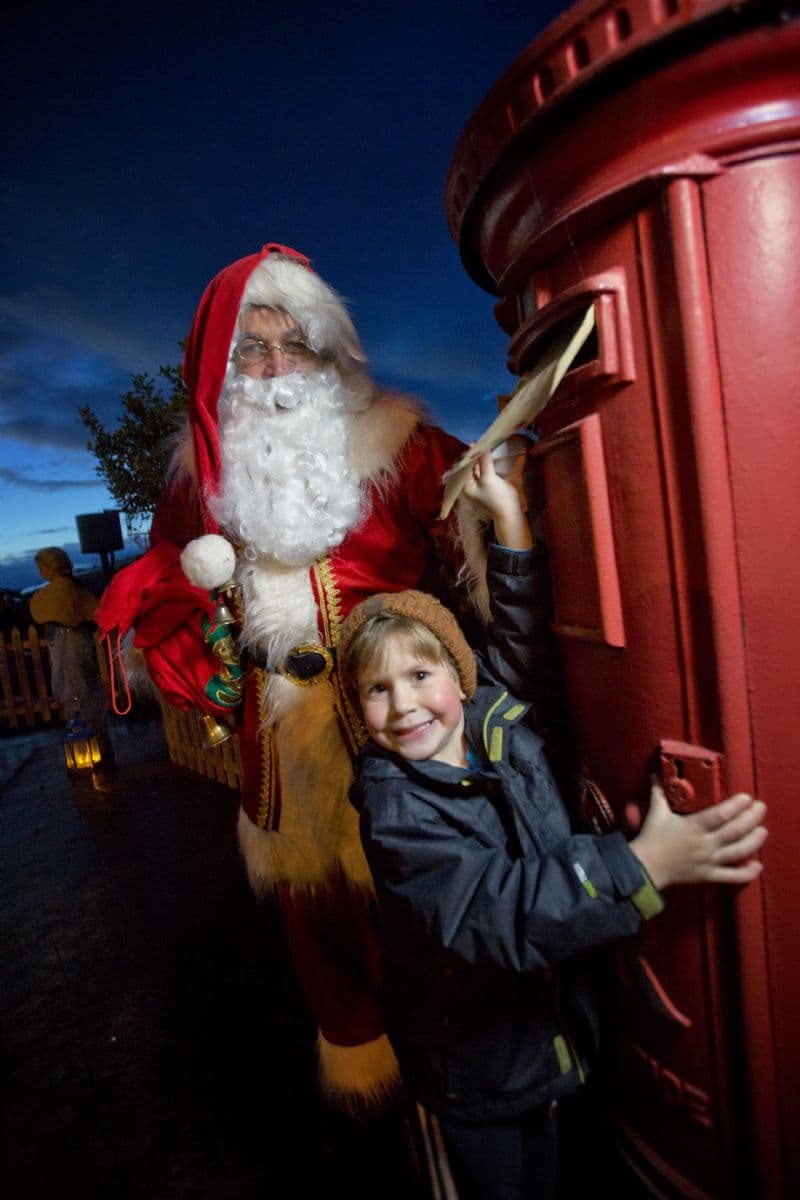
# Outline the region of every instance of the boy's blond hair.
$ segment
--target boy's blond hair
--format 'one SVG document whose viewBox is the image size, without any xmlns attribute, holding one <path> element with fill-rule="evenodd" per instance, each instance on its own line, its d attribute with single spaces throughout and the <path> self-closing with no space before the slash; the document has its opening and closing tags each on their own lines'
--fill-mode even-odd
<svg viewBox="0 0 800 1200">
<path fill-rule="evenodd" d="M 339 668 L 345 683 L 353 691 L 357 690 L 359 676 L 373 665 L 379 669 L 386 658 L 389 644 L 395 640 L 402 641 L 412 654 L 416 655 L 421 661 L 434 664 L 443 663 L 451 672 L 455 681 L 460 677 L 453 657 L 433 631 L 416 618 L 390 613 L 381 613 L 369 618 L 360 626 L 347 646 L 346 654 L 340 657 Z"/>
</svg>

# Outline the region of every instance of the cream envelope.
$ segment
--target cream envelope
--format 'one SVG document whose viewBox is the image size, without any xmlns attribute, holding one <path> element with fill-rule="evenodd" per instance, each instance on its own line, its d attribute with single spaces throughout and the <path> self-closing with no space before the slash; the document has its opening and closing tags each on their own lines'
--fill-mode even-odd
<svg viewBox="0 0 800 1200">
<path fill-rule="evenodd" d="M 561 337 L 554 339 L 534 368 L 521 377 L 507 403 L 492 424 L 444 476 L 444 496 L 440 517 L 446 518 L 470 475 L 473 462 L 484 452 L 494 450 L 518 430 L 532 424 L 538 414 L 543 410 L 594 327 L 594 308 L 590 305 L 575 332 L 566 331 Z"/>
</svg>

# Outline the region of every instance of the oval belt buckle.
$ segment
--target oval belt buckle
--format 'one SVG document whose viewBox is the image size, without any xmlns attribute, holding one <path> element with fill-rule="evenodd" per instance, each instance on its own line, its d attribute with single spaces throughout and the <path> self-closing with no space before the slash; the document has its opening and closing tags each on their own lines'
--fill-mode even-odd
<svg viewBox="0 0 800 1200">
<path fill-rule="evenodd" d="M 329 648 L 318 644 L 302 644 L 291 649 L 277 668 L 277 673 L 298 686 L 307 687 L 326 681 L 334 669 L 334 658 Z"/>
</svg>

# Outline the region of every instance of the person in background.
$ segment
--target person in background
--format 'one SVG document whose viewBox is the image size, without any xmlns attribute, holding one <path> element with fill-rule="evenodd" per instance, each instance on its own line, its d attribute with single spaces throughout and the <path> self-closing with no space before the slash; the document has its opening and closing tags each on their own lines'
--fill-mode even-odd
<svg viewBox="0 0 800 1200">
<path fill-rule="evenodd" d="M 65 551 L 58 547 L 45 547 L 34 556 L 37 567 L 46 584 L 32 595 L 29 604 L 31 617 L 36 624 L 46 626 L 50 650 L 52 693 L 62 706 L 66 722 L 84 721 L 101 741 L 107 771 L 111 765 L 111 749 L 106 726 L 107 698 L 98 665 L 94 617 L 99 602 L 91 592 L 77 584 L 73 576 L 73 564 Z"/>
<path fill-rule="evenodd" d="M 672 813 L 662 788 L 654 781 L 642 830 L 628 843 L 620 831 L 600 836 L 573 833 L 545 756 L 543 742 L 525 722 L 531 685 L 530 647 L 535 644 L 531 603 L 536 553 L 516 489 L 498 477 L 489 454 L 478 459 L 464 494 L 494 523 L 487 567 L 492 616 L 487 652 L 475 657 L 452 614 L 432 596 L 413 590 L 370 597 L 354 608 L 340 632 L 339 663 L 345 685 L 359 704 L 370 738 L 359 755 L 351 795 L 378 898 L 386 1024 L 410 1097 L 437 1117 L 460 1200 L 547 1200 L 556 1192 L 557 1104 L 581 1087 L 596 1052 L 597 1018 L 591 950 L 630 936 L 664 908 L 663 890 L 680 883 L 747 884 L 762 870 L 755 856 L 766 838 L 765 805 L 742 793 L 688 817 Z"/>
</svg>

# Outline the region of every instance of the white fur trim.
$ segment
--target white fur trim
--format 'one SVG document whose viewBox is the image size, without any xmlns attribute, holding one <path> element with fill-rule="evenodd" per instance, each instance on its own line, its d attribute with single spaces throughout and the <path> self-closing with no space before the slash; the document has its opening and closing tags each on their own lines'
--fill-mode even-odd
<svg viewBox="0 0 800 1200">
<path fill-rule="evenodd" d="M 469 600 L 484 623 L 488 623 L 491 617 L 488 588 L 486 580 L 487 557 L 486 553 L 487 519 L 481 515 L 476 506 L 460 496 L 456 503 L 455 512 L 458 531 L 464 554 L 464 565 L 461 572 L 462 580 L 466 584 Z"/>
<path fill-rule="evenodd" d="M 273 560 L 263 559 L 256 562 L 241 561 L 236 575 L 242 587 L 242 597 L 246 618 L 240 639 L 243 647 L 269 650 L 268 667 L 272 667 L 283 658 L 288 650 L 301 643 L 318 640 L 318 611 L 311 584 L 308 566 L 285 566 Z M 302 689 L 290 684 L 293 693 L 302 693 Z"/>
<path fill-rule="evenodd" d="M 168 484 L 178 482 L 187 477 L 197 480 L 194 446 L 188 418 L 176 430 L 165 439 L 164 444 L 170 455 L 167 477 Z"/>
<path fill-rule="evenodd" d="M 121 640 L 117 670 L 125 675 L 132 698 L 144 703 L 163 702 L 163 698 L 150 677 L 143 651 L 134 645 L 135 629 L 131 628 Z M 117 684 L 118 700 L 121 704 L 125 702 L 124 685 Z"/>
<path fill-rule="evenodd" d="M 320 1083 L 322 1094 L 338 1107 L 355 1114 L 382 1107 L 396 1095 L 402 1085 L 399 1067 L 392 1047 L 386 1034 L 372 1041 L 352 1046 L 340 1046 L 327 1041 L 320 1032 L 317 1043 Z"/>
<path fill-rule="evenodd" d="M 349 410 L 358 411 L 369 406 L 374 386 L 366 370 L 366 358 L 343 298 L 316 274 L 291 258 L 274 252 L 260 261 L 246 282 L 239 314 L 255 304 L 284 309 L 298 320 L 312 348 L 337 366 L 346 385 Z"/>
<path fill-rule="evenodd" d="M 187 544 L 180 556 L 181 567 L 190 582 L 196 586 L 210 591 L 222 587 L 232 580 L 236 566 L 236 555 L 233 545 L 225 538 L 216 534 L 208 534 L 195 539 Z"/>
<path fill-rule="evenodd" d="M 180 482 L 187 477 L 192 479 L 199 491 L 198 477 L 191 428 L 188 418 L 171 437 L 172 452 L 167 472 L 167 486 Z"/>
<path fill-rule="evenodd" d="M 349 445 L 351 467 L 359 480 L 374 479 L 384 472 L 391 474 L 402 449 L 415 429 L 425 418 L 424 409 L 416 398 L 403 394 L 382 390 L 375 393 L 371 406 L 365 412 L 350 414 Z"/>
<path fill-rule="evenodd" d="M 314 348 L 320 350 L 334 350 L 344 347 L 348 355 L 360 363 L 367 361 L 342 297 L 318 275 L 294 259 L 274 252 L 259 262 L 247 281 L 242 298 L 241 308 L 258 305 L 280 308 L 292 314 L 303 324 Z"/>
</svg>

